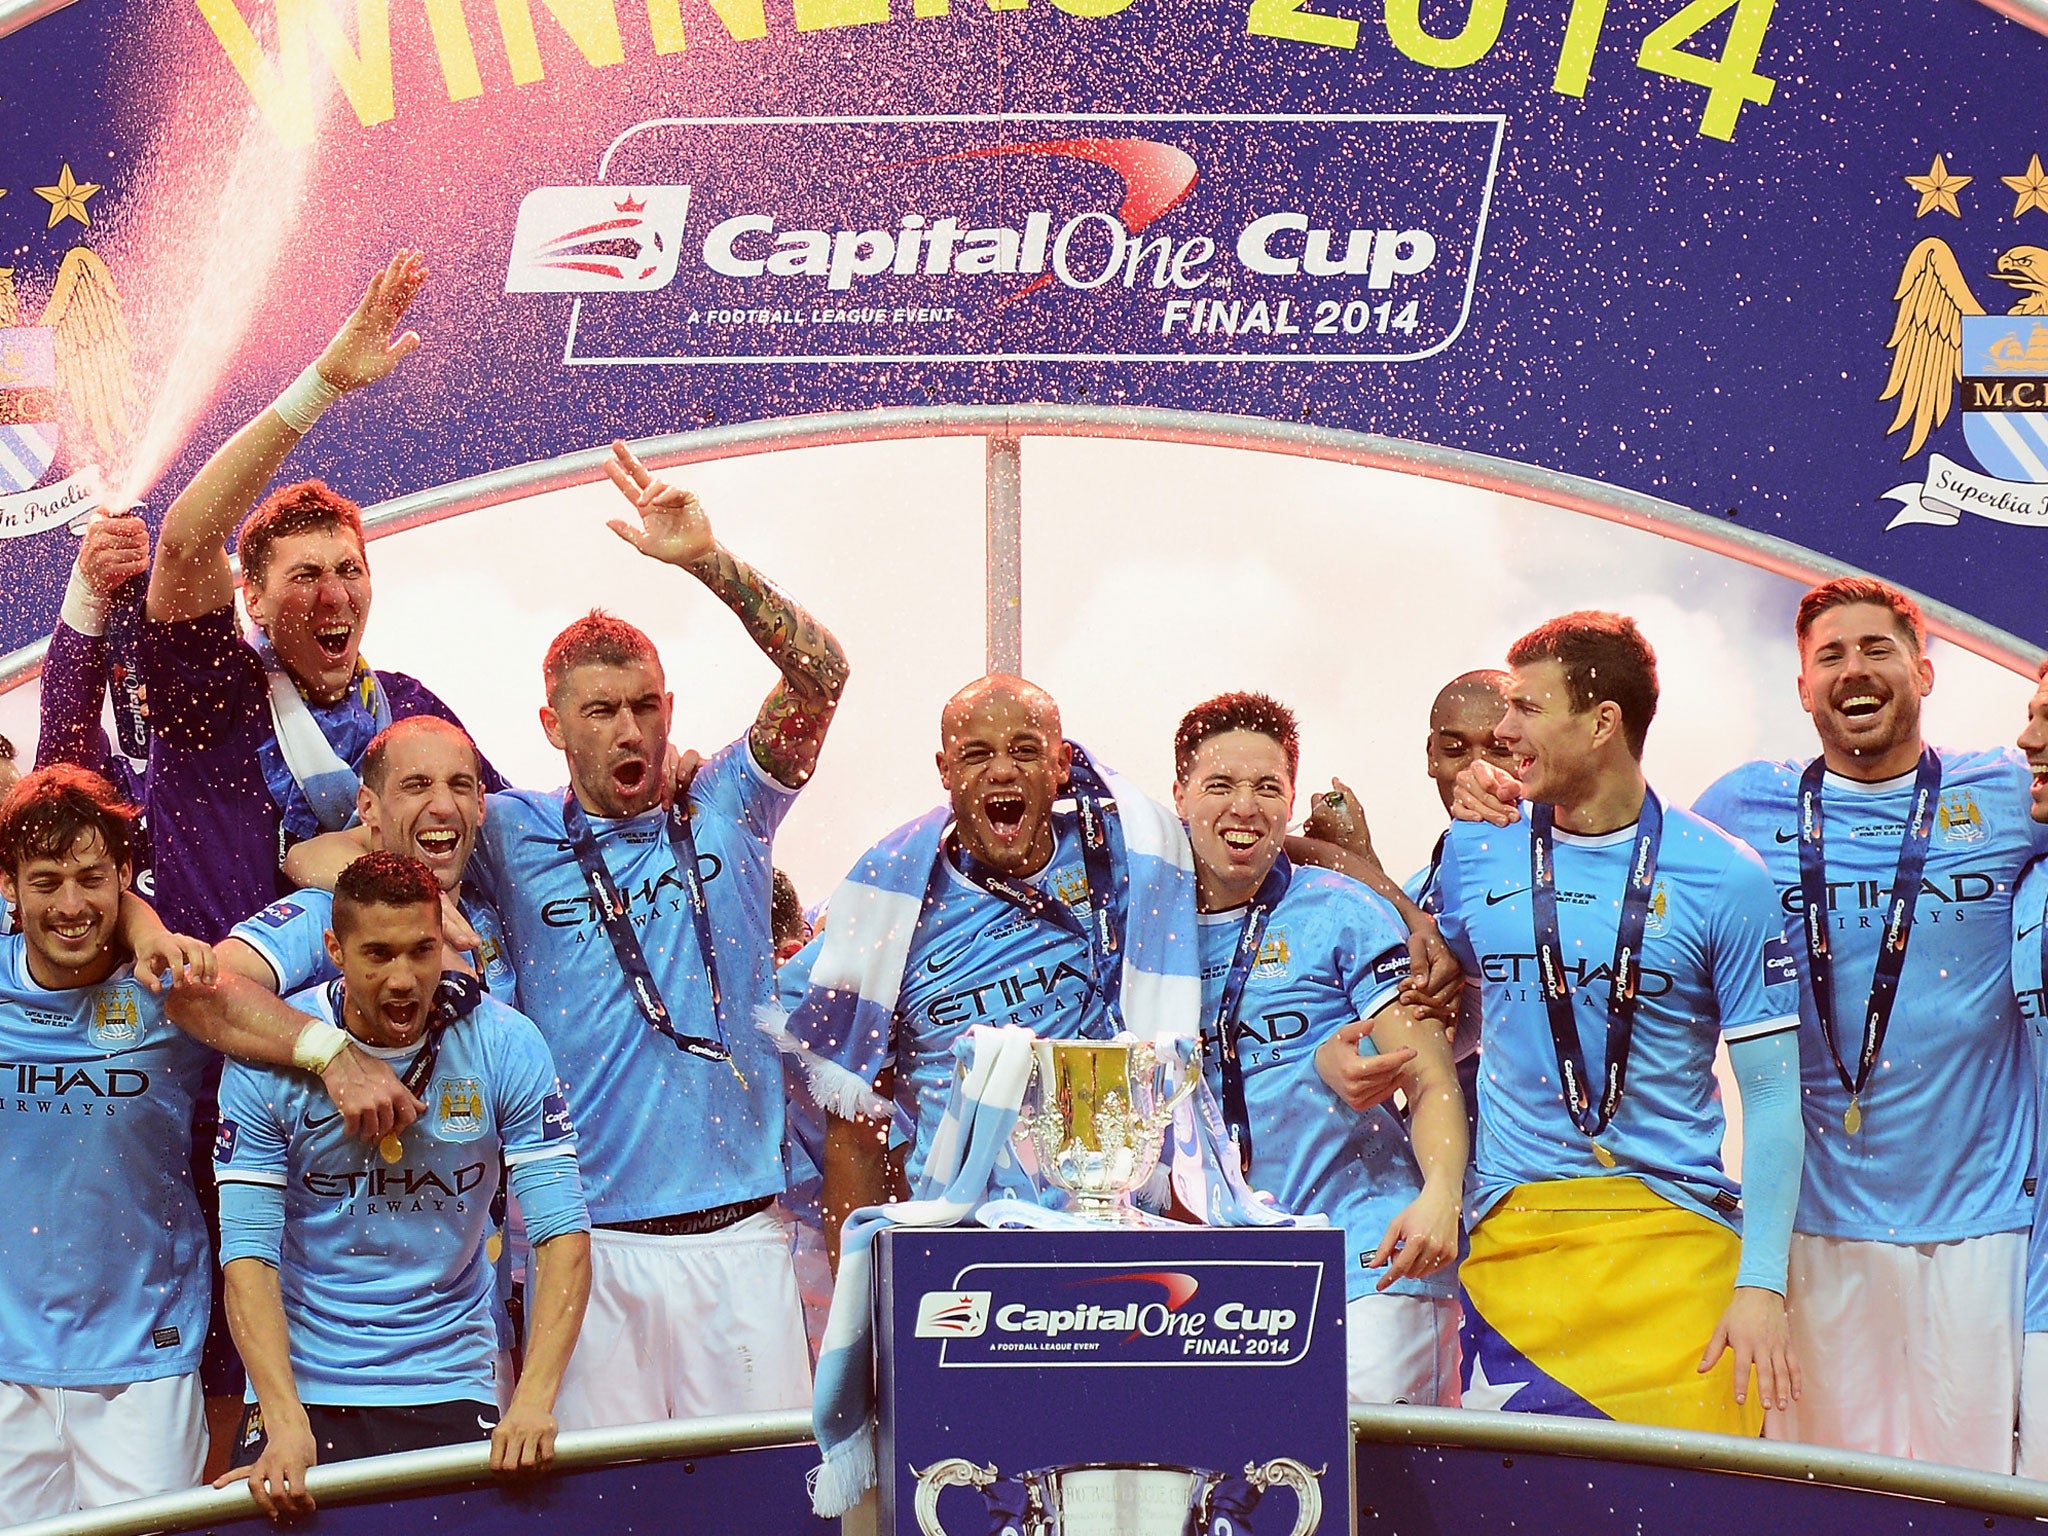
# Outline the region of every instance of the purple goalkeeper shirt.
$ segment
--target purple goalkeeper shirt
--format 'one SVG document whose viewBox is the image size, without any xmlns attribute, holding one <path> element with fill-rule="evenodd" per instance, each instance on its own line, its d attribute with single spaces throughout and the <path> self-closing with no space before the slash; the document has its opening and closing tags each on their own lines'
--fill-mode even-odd
<svg viewBox="0 0 2048 1536">
<path fill-rule="evenodd" d="M 267 676 L 255 651 L 236 630 L 234 606 L 229 604 L 192 620 L 146 623 L 140 653 L 150 713 L 151 753 L 144 798 L 152 840 L 157 910 L 169 929 L 217 943 L 232 926 L 280 896 L 281 814 L 262 773 L 259 750 L 273 735 Z M 378 672 L 394 720 L 426 713 L 462 725 L 448 706 L 417 680 L 400 673 Z M 504 788 L 502 778 L 485 762 L 482 775 L 487 790 Z"/>
</svg>

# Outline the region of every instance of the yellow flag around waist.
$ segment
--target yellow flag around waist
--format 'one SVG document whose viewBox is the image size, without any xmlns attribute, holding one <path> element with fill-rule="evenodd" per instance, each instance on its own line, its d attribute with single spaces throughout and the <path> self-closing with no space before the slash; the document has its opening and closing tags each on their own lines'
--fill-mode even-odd
<svg viewBox="0 0 2048 1536">
<path fill-rule="evenodd" d="M 1754 1436 L 1760 1432 L 1764 1412 L 1753 1383 L 1746 1406 L 1735 1404 L 1732 1355 L 1726 1353 L 1705 1376 L 1696 1365 L 1732 1297 L 1741 1241 L 1727 1226 L 1673 1204 L 1635 1179 L 1616 1176 L 1517 1186 L 1475 1228 L 1461 1277 L 1465 1290 L 1468 1383 L 1464 1405 L 1609 1418 L 1617 1421 Z"/>
</svg>

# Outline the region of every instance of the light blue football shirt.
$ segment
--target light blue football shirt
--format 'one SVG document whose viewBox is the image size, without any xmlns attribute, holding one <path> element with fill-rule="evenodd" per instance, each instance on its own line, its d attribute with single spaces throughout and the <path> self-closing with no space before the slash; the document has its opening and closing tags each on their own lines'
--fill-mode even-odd
<svg viewBox="0 0 2048 1536">
<path fill-rule="evenodd" d="M 1784 934 L 1777 896 L 1755 853 L 1700 818 L 1667 805 L 1643 948 L 1642 980 L 1624 1099 L 1600 1142 L 1616 1156 L 1616 1167 L 1603 1166 L 1568 1111 L 1536 968 L 1528 819 L 1503 829 L 1465 821 L 1454 825 L 1440 866 L 1441 930 L 1469 972 L 1480 977 L 1483 1030 L 1477 1140 L 1474 1221 L 1519 1184 L 1609 1176 L 1636 1176 L 1661 1194 L 1737 1229 L 1738 1188 L 1720 1161 L 1725 1120 L 1712 1067 L 1717 1040 L 1737 1041 L 1795 1028 L 1797 1005 L 1791 945 Z M 1554 836 L 1561 940 L 1582 1052 L 1591 1083 L 1603 1082 L 1615 938 L 1636 828 L 1632 825 L 1601 837 Z"/>
<path fill-rule="evenodd" d="M 1799 972 L 1805 1163 L 1796 1230 L 1831 1237 L 1909 1243 L 1948 1241 L 2030 1226 L 2034 1201 L 2025 1189 L 2035 1154 L 2035 1097 L 2026 1037 L 2009 979 L 2013 889 L 2030 858 L 2048 848 L 2048 833 L 2028 816 L 2030 774 L 2016 752 L 1942 752 L 1943 786 L 1901 981 L 1883 1052 L 1861 1098 L 1862 1124 L 1854 1136 L 1843 1128 L 1848 1098 L 1825 1047 L 1813 1007 L 1803 937 L 1797 834 L 1799 763 L 1752 762 L 1725 776 L 1701 795 L 1696 811 L 1756 848 L 1771 874 L 1793 943 Z M 1875 786 L 1828 775 L 1823 786 L 1824 848 L 1828 868 L 1839 1048 L 1853 1077 L 1867 998 L 1915 777 L 1910 774 Z"/>
<path fill-rule="evenodd" d="M 233 927 L 228 936 L 250 945 L 271 967 L 280 994 L 286 995 L 339 978 L 325 947 L 325 935 L 332 926 L 333 893 L 309 886 L 273 903 Z M 516 977 L 495 908 L 466 889 L 457 905 L 480 939 L 481 980 L 492 996 L 508 1007 L 518 1009 Z"/>
<path fill-rule="evenodd" d="M 0 1381 L 39 1386 L 109 1386 L 186 1374 L 197 1369 L 210 1301 L 207 1237 L 190 1175 L 193 1102 L 216 1056 L 170 1024 L 159 1001 L 124 967 L 99 986 L 55 991 L 43 989 L 28 971 L 26 940 L 17 934 L 0 937 Z"/>
<path fill-rule="evenodd" d="M 589 818 L 599 849 L 628 909 L 645 957 L 678 1031 L 711 1039 L 722 1031 L 734 1061 L 712 1062 L 687 1053 L 652 1028 L 637 1007 L 563 828 L 563 791 L 511 790 L 492 796 L 468 875 L 497 908 L 516 972 L 524 1012 L 539 1026 L 557 1062 L 579 1130 L 583 1184 L 594 1222 L 620 1223 L 696 1211 L 777 1193 L 783 1189 L 783 1075 L 775 1047 L 756 1026 L 756 1010 L 775 995 L 771 916 L 771 840 L 797 794 L 765 774 L 742 737 L 703 764 L 689 791 L 693 830 L 710 916 L 722 996 L 716 1024 L 695 925 L 660 809 L 622 820 Z"/>
<path fill-rule="evenodd" d="M 1382 1272 L 1364 1267 L 1392 1222 L 1421 1192 L 1422 1180 L 1405 1123 L 1390 1103 L 1361 1113 L 1349 1109 L 1323 1081 L 1315 1068 L 1314 1052 L 1337 1028 L 1377 1013 L 1396 999 L 1409 970 L 1406 927 L 1384 899 L 1346 876 L 1298 867 L 1268 923 L 1241 1002 L 1236 1036 L 1254 1153 L 1249 1181 L 1294 1214 L 1322 1214 L 1347 1234 L 1347 1299 L 1372 1295 Z M 1198 917 L 1202 975 L 1205 1072 L 1221 1104 L 1223 1079 L 1216 1025 L 1222 994 L 1244 926 L 1246 908 Z M 1387 1293 L 1447 1298 L 1456 1295 L 1455 1268 L 1449 1266 L 1429 1276 L 1395 1281 Z M 1360 1054 L 1378 1054 L 1371 1035 L 1359 1041 Z"/>
<path fill-rule="evenodd" d="M 222 1193 L 222 1262 L 251 1257 L 278 1266 L 296 1386 L 304 1402 L 364 1406 L 492 1399 L 498 1332 L 494 1317 L 493 1270 L 484 1247 L 502 1162 L 534 1245 L 589 1225 L 576 1174 L 576 1139 L 548 1050 L 531 1021 L 487 997 L 445 1031 L 426 1091 L 427 1114 L 399 1136 L 397 1152 L 351 1138 L 314 1077 L 298 1071 L 231 1063 L 222 1078 L 214 1165 Z M 336 1022 L 338 982 L 299 993 L 291 1004 L 327 1022 Z M 416 1052 L 379 1052 L 401 1076 Z M 282 1204 L 282 1243 L 273 1223 Z"/>
<path fill-rule="evenodd" d="M 2043 977 L 2043 911 L 2048 908 L 2048 859 L 2035 859 L 2024 872 L 2015 897 L 2011 957 L 2011 985 L 2029 1036 L 2037 1105 L 2037 1127 L 2048 1125 L 2048 977 Z M 2025 1299 L 2025 1332 L 2048 1332 L 2048 1178 L 2048 1156 L 2038 1137 L 2033 1170 L 2033 1216 L 2029 1247 Z"/>
<path fill-rule="evenodd" d="M 1476 978 L 1468 976 L 1466 986 L 1460 995 L 1459 1005 L 1452 1033 L 1453 1060 L 1463 1063 L 1479 1052 L 1481 1030 L 1480 991 Z M 1436 888 L 1437 863 L 1434 857 L 1431 863 L 1416 871 L 1403 886 L 1404 893 L 1425 911 L 1435 915 L 1440 898 Z"/>
<path fill-rule="evenodd" d="M 1113 1031 L 1093 979 L 1088 941 L 985 891 L 962 874 L 950 854 L 942 853 L 934 871 L 908 951 L 891 1040 L 805 1039 L 806 1046 L 872 1084 L 885 1066 L 895 1065 L 895 1101 L 917 1130 L 905 1165 L 910 1188 L 917 1188 L 927 1150 L 944 1114 L 954 1079 L 956 1042 L 975 1026 L 1025 1025 L 1044 1038 L 1105 1037 Z M 1088 891 L 1079 835 L 1072 815 L 1055 816 L 1056 845 L 1052 861 L 1027 881 L 1086 919 Z"/>
</svg>

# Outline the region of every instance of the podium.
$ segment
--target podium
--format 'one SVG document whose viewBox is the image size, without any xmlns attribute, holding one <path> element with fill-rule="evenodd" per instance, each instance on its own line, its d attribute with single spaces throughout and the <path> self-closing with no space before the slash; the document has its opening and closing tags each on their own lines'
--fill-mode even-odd
<svg viewBox="0 0 2048 1536">
<path fill-rule="evenodd" d="M 1346 1407 L 1345 1248 L 1341 1232 L 1303 1229 L 1101 1229 L 1073 1231 L 892 1228 L 878 1235 L 877 1275 L 880 1529 L 895 1536 L 1338 1536 L 1353 1530 L 1352 1447 Z"/>
</svg>

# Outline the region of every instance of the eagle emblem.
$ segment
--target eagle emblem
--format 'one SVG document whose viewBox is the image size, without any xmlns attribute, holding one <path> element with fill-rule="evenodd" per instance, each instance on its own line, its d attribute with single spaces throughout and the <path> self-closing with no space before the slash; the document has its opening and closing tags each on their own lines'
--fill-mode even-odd
<svg viewBox="0 0 2048 1536">
<path fill-rule="evenodd" d="M 1921 240 L 1908 256 L 1894 295 L 1899 310 L 1888 343 L 1892 362 L 1880 401 L 1898 401 L 1887 435 L 1911 428 L 1903 459 L 1919 453 L 1932 429 L 1945 423 L 1962 389 L 1966 440 L 1987 469 L 2015 480 L 2048 482 L 2048 400 L 2048 325 L 2016 326 L 2010 317 L 2048 316 L 2048 248 L 2022 244 L 2002 252 L 1990 276 L 2014 289 L 2018 298 L 2004 317 L 1991 317 L 1975 297 L 1951 247 L 1940 237 Z"/>
<path fill-rule="evenodd" d="M 56 460 L 63 431 L 74 433 L 80 456 L 96 455 L 101 463 L 121 463 L 132 443 L 142 407 L 122 300 L 110 269 L 98 255 L 81 245 L 66 253 L 38 324 L 25 326 L 12 268 L 0 268 L 0 493 L 24 492 L 40 483 Z"/>
</svg>

